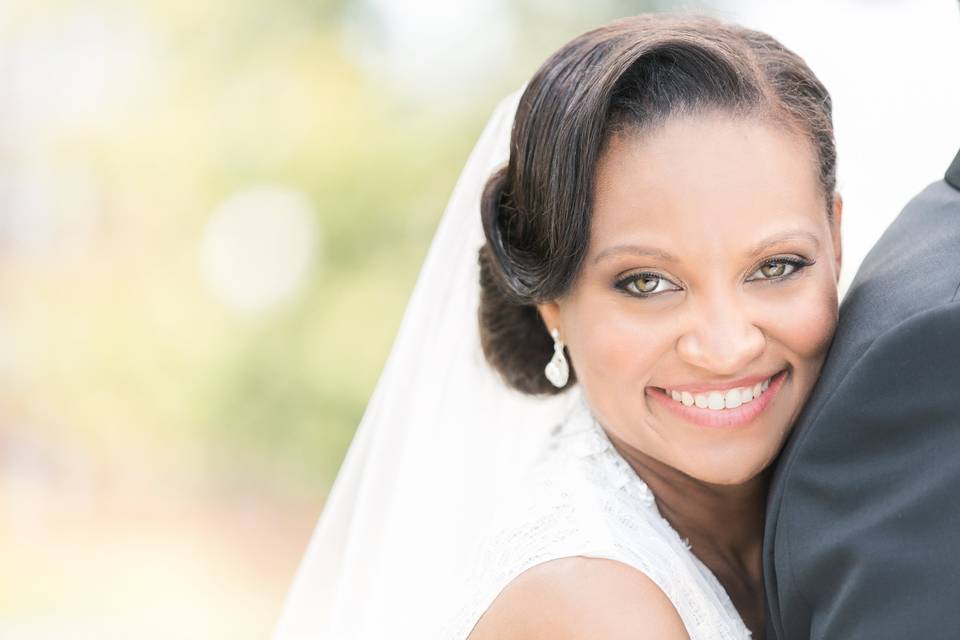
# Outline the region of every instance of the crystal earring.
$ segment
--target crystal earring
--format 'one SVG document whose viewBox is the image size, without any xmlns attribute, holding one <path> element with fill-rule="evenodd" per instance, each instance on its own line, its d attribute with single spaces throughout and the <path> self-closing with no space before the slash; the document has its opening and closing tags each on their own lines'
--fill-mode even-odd
<svg viewBox="0 0 960 640">
<path fill-rule="evenodd" d="M 569 378 L 569 366 L 563 350 L 564 348 L 563 342 L 559 340 L 559 333 L 558 329 L 554 328 L 550 331 L 554 341 L 554 355 L 545 367 L 544 371 L 547 378 L 555 387 L 560 388 L 564 387 L 567 383 Z"/>
</svg>

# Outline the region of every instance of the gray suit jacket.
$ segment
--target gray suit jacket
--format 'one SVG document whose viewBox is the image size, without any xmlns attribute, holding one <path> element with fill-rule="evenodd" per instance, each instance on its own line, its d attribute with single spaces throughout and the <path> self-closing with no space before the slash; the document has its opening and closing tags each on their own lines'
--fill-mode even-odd
<svg viewBox="0 0 960 640">
<path fill-rule="evenodd" d="M 768 609 L 768 637 L 783 640 L 818 638 L 845 640 L 960 638 L 960 283 L 960 153 L 942 181 L 934 182 L 911 201 L 866 257 L 841 306 L 840 322 L 821 376 L 778 461 L 768 505 L 763 557 Z"/>
</svg>

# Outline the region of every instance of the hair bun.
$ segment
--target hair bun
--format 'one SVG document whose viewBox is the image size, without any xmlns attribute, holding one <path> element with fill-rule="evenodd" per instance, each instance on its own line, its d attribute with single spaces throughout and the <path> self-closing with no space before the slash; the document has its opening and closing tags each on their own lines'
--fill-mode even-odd
<svg viewBox="0 0 960 640">
<path fill-rule="evenodd" d="M 519 252 L 509 244 L 510 216 L 512 207 L 509 201 L 507 167 L 504 166 L 492 174 L 485 186 L 481 200 L 481 215 L 486 241 L 479 251 L 480 281 L 480 300 L 478 314 L 482 350 L 487 360 L 509 386 L 527 394 L 549 394 L 561 392 L 544 377 L 543 368 L 552 353 L 552 342 L 534 302 L 534 289 L 521 274 L 527 273 L 514 257 Z"/>
<path fill-rule="evenodd" d="M 576 377 L 572 364 L 570 368 L 570 382 L 562 389 L 555 388 L 545 377 L 544 368 L 553 352 L 552 339 L 548 333 L 535 304 L 519 302 L 515 295 L 506 291 L 502 281 L 502 276 L 488 242 L 480 248 L 478 257 L 480 269 L 480 295 L 478 318 L 482 350 L 487 361 L 509 386 L 526 394 L 556 394 L 571 386 Z"/>
<path fill-rule="evenodd" d="M 485 186 L 481 199 L 481 216 L 483 228 L 487 243 L 493 255 L 495 268 L 506 293 L 513 296 L 517 302 L 529 303 L 535 300 L 539 291 L 536 269 L 537 259 L 533 252 L 523 249 L 524 241 L 522 230 L 518 225 L 517 217 L 512 215 L 517 210 L 509 194 L 508 166 L 504 165 L 490 176 Z"/>
</svg>

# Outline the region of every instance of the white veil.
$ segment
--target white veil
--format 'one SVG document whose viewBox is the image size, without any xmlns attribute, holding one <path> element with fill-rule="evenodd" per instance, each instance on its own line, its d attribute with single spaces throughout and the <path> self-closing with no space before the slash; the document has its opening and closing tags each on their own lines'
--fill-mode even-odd
<svg viewBox="0 0 960 640">
<path fill-rule="evenodd" d="M 508 158 L 510 132 L 521 90 L 500 102 L 466 163 L 435 234 L 388 359 L 334 485 L 297 574 L 273 639 L 436 638 L 431 629 L 456 606 L 458 567 L 499 498 L 533 460 L 549 430 L 560 421 L 574 394 L 565 393 L 549 398 L 527 396 L 507 388 L 482 357 L 478 329 L 479 271 L 477 253 L 484 240 L 480 214 L 480 197 L 488 176 Z M 544 366 L 552 354 L 544 353 Z"/>
</svg>

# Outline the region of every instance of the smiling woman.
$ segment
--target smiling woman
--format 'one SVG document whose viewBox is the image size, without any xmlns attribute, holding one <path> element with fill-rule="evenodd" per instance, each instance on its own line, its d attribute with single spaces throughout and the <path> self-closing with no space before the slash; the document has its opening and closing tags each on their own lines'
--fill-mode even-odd
<svg viewBox="0 0 960 640">
<path fill-rule="evenodd" d="M 841 200 L 836 194 L 830 95 L 802 60 L 765 34 L 706 18 L 657 14 L 620 20 L 577 37 L 549 58 L 525 87 L 516 107 L 508 100 L 481 139 L 447 209 L 388 365 L 354 444 L 291 601 L 284 637 L 585 638 L 630 638 L 641 628 L 660 639 L 737 640 L 763 637 L 764 624 L 761 547 L 768 469 L 819 374 L 837 319 Z"/>
<path fill-rule="evenodd" d="M 763 613 L 760 560 L 761 518 L 768 478 L 764 472 L 777 455 L 819 374 L 836 325 L 842 201 L 835 191 L 835 159 L 829 95 L 803 61 L 764 34 L 714 22 L 663 18 L 623 22 L 582 35 L 557 52 L 531 81 L 519 106 L 508 164 L 488 181 L 483 208 L 487 243 L 480 251 L 482 278 L 481 326 L 486 357 L 510 385 L 530 394 L 557 393 L 571 384 L 545 380 L 538 370 L 552 338 L 569 356 L 570 380 L 576 379 L 592 414 L 618 452 L 655 496 L 660 511 L 717 577 L 754 635 L 761 633 Z M 501 612 L 516 605 L 514 591 L 505 590 L 477 628 L 478 637 L 499 636 L 512 624 Z"/>
<path fill-rule="evenodd" d="M 609 139 L 597 164 L 590 243 L 581 270 L 568 293 L 538 307 L 547 326 L 558 328 L 568 347 L 571 360 L 599 421 L 637 455 L 648 455 L 692 477 L 720 484 L 740 483 L 755 477 L 775 456 L 818 375 L 836 321 L 839 262 L 839 199 L 830 215 L 824 210 L 815 154 L 802 137 L 759 120 L 714 111 L 669 119 L 653 131 L 617 133 Z M 703 427 L 728 427 L 722 434 Z"/>
</svg>

